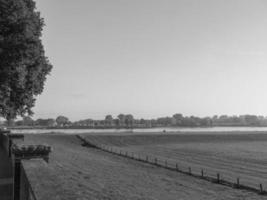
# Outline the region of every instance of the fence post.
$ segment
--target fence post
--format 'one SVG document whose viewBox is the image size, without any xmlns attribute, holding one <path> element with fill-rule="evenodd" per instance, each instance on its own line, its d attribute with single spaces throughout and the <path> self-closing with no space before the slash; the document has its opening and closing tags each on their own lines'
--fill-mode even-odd
<svg viewBox="0 0 267 200">
<path fill-rule="evenodd" d="M 188 169 L 189 171 L 190 176 L 191 174 L 191 167 L 189 167 Z"/>
<path fill-rule="evenodd" d="M 127 150 L 125 156 L 128 157 L 128 153 Z"/>
<path fill-rule="evenodd" d="M 220 175 L 221 174 L 217 173 L 217 183 L 221 182 L 220 181 Z"/>
<path fill-rule="evenodd" d="M 239 188 L 240 184 L 239 178 L 237 178 L 237 188 Z"/>
<path fill-rule="evenodd" d="M 261 183 L 260 186 L 260 194 L 263 194 L 263 188 Z"/>
<path fill-rule="evenodd" d="M 13 183 L 14 198 L 15 200 L 19 200 L 20 196 L 20 192 L 21 186 L 20 182 L 21 180 L 21 160 L 19 159 L 15 159 L 14 174 L 14 180 L 13 178 L 14 184 Z"/>
<path fill-rule="evenodd" d="M 202 168 L 201 171 L 201 177 L 204 177 L 204 172 Z"/>
</svg>

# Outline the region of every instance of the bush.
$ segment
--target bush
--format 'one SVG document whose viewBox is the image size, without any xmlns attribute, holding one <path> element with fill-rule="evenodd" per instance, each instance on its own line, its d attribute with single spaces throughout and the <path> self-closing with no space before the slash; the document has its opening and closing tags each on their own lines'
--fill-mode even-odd
<svg viewBox="0 0 267 200">
<path fill-rule="evenodd" d="M 50 146 L 46 145 L 23 145 L 19 146 L 15 144 L 12 147 L 12 152 L 13 152 L 15 156 L 22 157 L 40 156 L 47 156 L 52 150 L 52 148 Z"/>
</svg>

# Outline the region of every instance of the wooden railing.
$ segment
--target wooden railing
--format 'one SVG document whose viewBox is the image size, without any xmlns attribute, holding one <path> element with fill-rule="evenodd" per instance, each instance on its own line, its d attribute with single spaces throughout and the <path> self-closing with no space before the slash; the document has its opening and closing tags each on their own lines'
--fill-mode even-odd
<svg viewBox="0 0 267 200">
<path fill-rule="evenodd" d="M 38 200 L 33 190 L 24 168 L 22 164 L 21 163 L 20 176 L 21 174 L 20 179 L 21 177 L 20 184 L 21 182 L 20 187 L 20 196 L 19 194 L 20 198 L 18 199 L 23 200 Z"/>
</svg>

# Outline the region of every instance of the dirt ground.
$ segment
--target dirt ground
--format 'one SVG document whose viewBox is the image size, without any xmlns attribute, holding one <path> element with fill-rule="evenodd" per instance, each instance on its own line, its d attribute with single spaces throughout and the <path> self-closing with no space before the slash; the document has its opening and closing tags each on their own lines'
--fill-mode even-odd
<svg viewBox="0 0 267 200">
<path fill-rule="evenodd" d="M 35 191 L 40 200 L 50 199 L 79 200 L 170 200 L 185 200 L 216 199 L 220 200 L 227 199 L 243 199 L 266 199 L 266 197 L 250 192 L 230 188 L 212 183 L 175 172 L 170 171 L 132 160 L 120 157 L 94 149 L 81 146 L 80 142 L 74 135 L 25 135 L 25 143 L 42 144 L 47 144 L 52 146 L 53 150 L 51 154 L 49 163 L 37 161 L 25 161 L 24 166 Z"/>
</svg>

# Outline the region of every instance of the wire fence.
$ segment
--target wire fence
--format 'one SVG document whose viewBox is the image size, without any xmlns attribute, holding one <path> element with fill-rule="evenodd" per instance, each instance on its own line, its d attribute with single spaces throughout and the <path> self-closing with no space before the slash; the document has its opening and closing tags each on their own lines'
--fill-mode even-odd
<svg viewBox="0 0 267 200">
<path fill-rule="evenodd" d="M 255 181 L 248 180 L 244 181 L 241 177 L 237 177 L 228 174 L 224 174 L 215 170 L 194 167 L 170 160 L 151 155 L 144 155 L 139 153 L 127 151 L 121 148 L 112 147 L 107 145 L 101 144 L 93 143 L 84 138 L 79 135 L 76 136 L 84 143 L 81 145 L 94 148 L 113 154 L 123 157 L 141 162 L 146 163 L 162 168 L 188 175 L 197 178 L 205 180 L 210 182 L 227 186 L 238 189 L 242 189 L 250 191 L 255 192 L 261 195 L 267 195 L 267 191 L 263 187 L 263 183 L 256 183 L 256 179 Z"/>
</svg>

